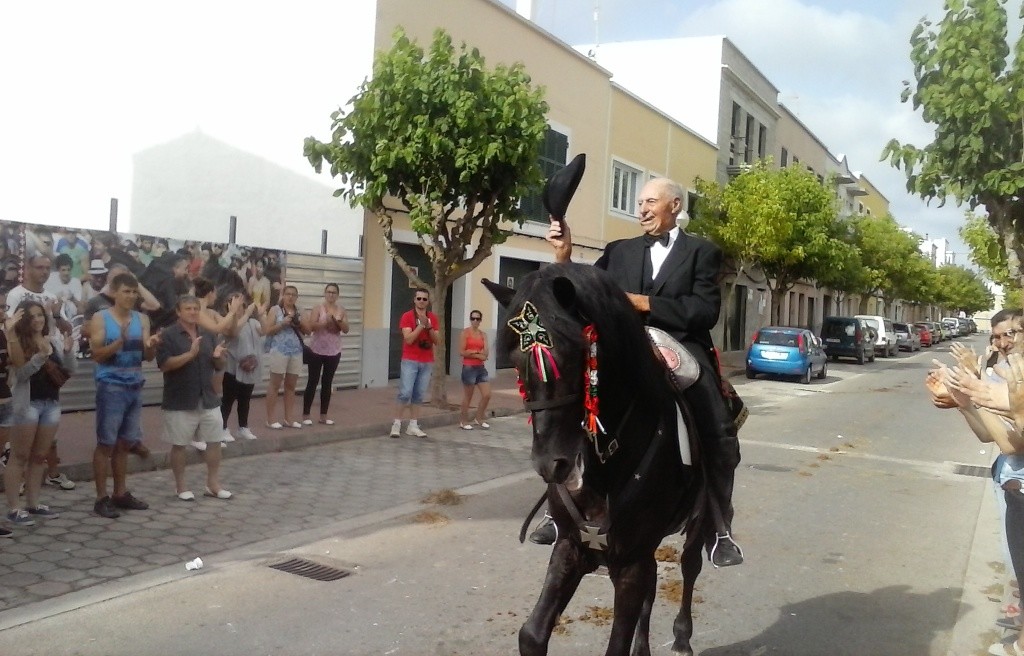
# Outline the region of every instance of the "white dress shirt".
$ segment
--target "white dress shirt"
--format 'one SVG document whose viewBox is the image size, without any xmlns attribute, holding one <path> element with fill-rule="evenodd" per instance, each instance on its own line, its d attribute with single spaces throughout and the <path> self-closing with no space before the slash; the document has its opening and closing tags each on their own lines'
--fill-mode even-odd
<svg viewBox="0 0 1024 656">
<path fill-rule="evenodd" d="M 652 268 L 652 279 L 657 278 L 661 268 L 675 242 L 679 236 L 680 230 L 678 225 L 668 232 L 669 238 L 668 246 L 664 246 L 659 242 L 653 243 L 650 247 L 650 253 Z"/>
</svg>

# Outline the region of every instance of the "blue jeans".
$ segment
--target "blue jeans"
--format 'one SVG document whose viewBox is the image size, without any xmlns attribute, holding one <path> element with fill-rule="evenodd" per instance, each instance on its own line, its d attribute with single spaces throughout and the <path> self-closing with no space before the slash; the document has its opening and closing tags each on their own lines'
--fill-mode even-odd
<svg viewBox="0 0 1024 656">
<path fill-rule="evenodd" d="M 433 364 L 402 359 L 400 367 L 400 376 L 398 396 L 398 402 L 402 404 L 417 404 L 422 403 L 424 395 L 429 387 Z"/>
</svg>

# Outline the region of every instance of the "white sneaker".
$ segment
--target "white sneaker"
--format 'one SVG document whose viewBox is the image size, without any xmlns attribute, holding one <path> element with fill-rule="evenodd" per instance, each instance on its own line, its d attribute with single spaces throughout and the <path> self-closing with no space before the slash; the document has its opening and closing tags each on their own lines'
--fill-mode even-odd
<svg viewBox="0 0 1024 656">
<path fill-rule="evenodd" d="M 199 451 L 206 451 L 207 447 L 206 442 L 192 441 L 191 443 L 194 448 Z"/>
<path fill-rule="evenodd" d="M 392 425 L 390 433 L 390 438 L 399 438 L 401 435 L 401 420 L 395 420 Z"/>
<path fill-rule="evenodd" d="M 427 437 L 427 434 L 420 429 L 418 425 L 414 423 L 410 423 L 405 434 L 416 437 L 423 438 Z"/>
<path fill-rule="evenodd" d="M 223 437 L 222 441 L 226 443 L 229 442 L 234 442 L 235 438 L 227 428 L 225 428 L 223 433 Z"/>
<path fill-rule="evenodd" d="M 252 433 L 248 427 L 244 427 L 239 429 L 238 434 L 239 437 L 249 440 L 254 440 L 258 439 L 256 435 Z"/>
</svg>

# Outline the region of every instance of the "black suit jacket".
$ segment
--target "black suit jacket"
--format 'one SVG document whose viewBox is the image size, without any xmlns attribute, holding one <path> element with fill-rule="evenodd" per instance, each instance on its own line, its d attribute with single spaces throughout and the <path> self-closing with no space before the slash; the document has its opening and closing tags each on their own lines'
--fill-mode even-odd
<svg viewBox="0 0 1024 656">
<path fill-rule="evenodd" d="M 650 313 L 646 320 L 648 324 L 666 331 L 692 351 L 704 350 L 701 359 L 707 364 L 708 351 L 714 348 L 710 332 L 717 323 L 721 305 L 721 295 L 718 281 L 722 260 L 721 250 L 710 241 L 688 234 L 681 230 L 657 276 L 650 294 Z M 647 256 L 645 243 L 642 237 L 610 242 L 595 265 L 609 273 L 624 292 L 642 294 L 644 261 Z"/>
</svg>

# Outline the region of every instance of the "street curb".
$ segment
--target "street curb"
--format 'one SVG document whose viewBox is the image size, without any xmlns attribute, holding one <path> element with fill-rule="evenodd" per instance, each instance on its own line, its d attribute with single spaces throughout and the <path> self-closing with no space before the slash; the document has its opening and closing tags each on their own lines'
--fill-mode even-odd
<svg viewBox="0 0 1024 656">
<path fill-rule="evenodd" d="M 350 440 L 388 436 L 392 421 L 388 421 L 351 427 L 335 426 L 334 430 L 302 433 L 291 433 L 285 436 L 272 435 L 253 440 L 238 439 L 222 449 L 222 458 L 226 459 L 238 457 L 276 453 Z M 128 474 L 170 469 L 169 452 L 154 453 L 144 460 L 131 455 L 128 460 Z M 419 418 L 419 425 L 425 429 L 456 425 L 460 419 L 458 410 Z M 93 480 L 92 462 L 60 465 L 60 470 L 73 480 L 81 482 Z M 524 413 L 526 409 L 504 408 L 492 408 L 488 413 L 493 417 L 504 417 Z M 187 464 L 204 463 L 204 456 L 199 452 L 190 448 L 187 454 Z"/>
</svg>

